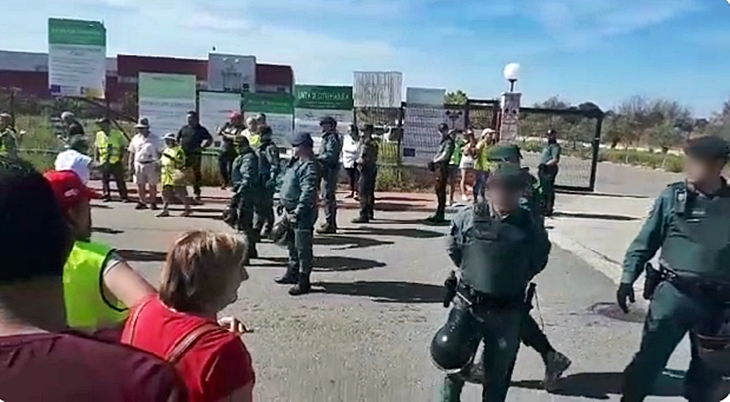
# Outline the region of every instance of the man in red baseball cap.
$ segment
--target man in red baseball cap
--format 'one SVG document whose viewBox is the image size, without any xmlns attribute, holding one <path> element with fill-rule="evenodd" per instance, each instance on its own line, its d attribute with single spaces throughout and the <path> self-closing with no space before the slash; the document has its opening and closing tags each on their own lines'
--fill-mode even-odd
<svg viewBox="0 0 730 402">
<path fill-rule="evenodd" d="M 70 327 L 92 333 L 102 330 L 119 328 L 127 316 L 127 307 L 134 305 L 155 292 L 154 288 L 150 285 L 110 246 L 91 241 L 92 225 L 90 199 L 101 198 L 96 192 L 85 186 L 79 177 L 72 171 L 49 171 L 43 175 L 50 185 L 67 223 L 74 241 L 74 246 L 66 262 L 63 275 L 67 322 Z"/>
<path fill-rule="evenodd" d="M 230 171 L 233 160 L 236 158 L 237 154 L 236 150 L 238 141 L 246 127 L 245 127 L 242 115 L 239 111 L 233 111 L 229 117 L 229 121 L 220 129 L 218 133 L 222 138 L 222 145 L 218 160 L 219 166 L 219 170 L 223 184 L 222 188 L 227 188 L 231 186 L 231 180 Z"/>
</svg>

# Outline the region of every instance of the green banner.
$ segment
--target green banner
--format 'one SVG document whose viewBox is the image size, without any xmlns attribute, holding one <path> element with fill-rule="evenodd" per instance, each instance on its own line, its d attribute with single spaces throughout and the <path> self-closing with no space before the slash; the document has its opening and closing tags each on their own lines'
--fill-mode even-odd
<svg viewBox="0 0 730 402">
<path fill-rule="evenodd" d="M 150 99 L 168 99 L 187 100 L 196 98 L 196 76 L 192 75 L 172 74 L 146 73 L 139 73 L 138 90 L 138 95 L 139 99 L 147 98 Z"/>
<path fill-rule="evenodd" d="M 245 93 L 242 102 L 242 109 L 247 113 L 260 113 L 283 114 L 293 114 L 294 110 L 294 99 L 292 95 L 288 94 L 277 94 L 255 93 Z"/>
<path fill-rule="evenodd" d="M 302 109 L 317 109 L 340 110 L 352 110 L 354 107 L 352 86 L 326 86 L 304 85 L 295 85 L 295 107 Z"/>
<path fill-rule="evenodd" d="M 48 22 L 49 45 L 80 45 L 106 47 L 106 29 L 102 23 L 97 21 L 92 21 L 50 18 Z"/>
</svg>

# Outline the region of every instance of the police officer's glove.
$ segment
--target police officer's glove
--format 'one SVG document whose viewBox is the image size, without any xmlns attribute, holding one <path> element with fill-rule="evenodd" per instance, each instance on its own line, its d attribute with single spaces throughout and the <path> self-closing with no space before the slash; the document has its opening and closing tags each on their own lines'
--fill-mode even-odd
<svg viewBox="0 0 730 402">
<path fill-rule="evenodd" d="M 628 304 L 627 301 L 631 303 L 635 303 L 635 295 L 633 287 L 631 284 L 621 283 L 617 291 L 617 302 L 622 311 L 626 314 L 629 312 Z"/>
</svg>

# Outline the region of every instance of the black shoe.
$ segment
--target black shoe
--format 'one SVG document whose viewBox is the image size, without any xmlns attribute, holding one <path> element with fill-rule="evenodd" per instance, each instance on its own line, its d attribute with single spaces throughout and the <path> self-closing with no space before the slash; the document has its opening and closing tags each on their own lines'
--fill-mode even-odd
<svg viewBox="0 0 730 402">
<path fill-rule="evenodd" d="M 299 282 L 299 278 L 298 274 L 294 274 L 287 272 L 286 274 L 282 276 L 275 279 L 275 283 L 280 284 L 298 284 Z"/>
<path fill-rule="evenodd" d="M 255 259 L 259 258 L 258 253 L 256 249 L 253 249 L 249 251 L 248 256 L 249 259 Z"/>
<path fill-rule="evenodd" d="M 289 289 L 288 293 L 293 296 L 303 295 L 311 292 L 311 286 L 308 278 L 301 277 L 298 283 Z"/>
<path fill-rule="evenodd" d="M 144 210 L 148 209 L 147 205 L 146 205 L 142 203 L 137 203 L 137 205 L 135 207 L 136 210 Z"/>
<path fill-rule="evenodd" d="M 336 234 L 336 227 L 333 225 L 329 224 L 325 224 L 318 228 L 316 232 L 319 234 Z"/>
<path fill-rule="evenodd" d="M 442 223 L 446 222 L 446 221 L 443 215 L 439 214 L 435 214 L 425 219 L 426 222 L 436 224 Z"/>
<path fill-rule="evenodd" d="M 152 210 L 158 210 L 158 208 L 156 204 L 151 204 L 149 208 Z"/>
<path fill-rule="evenodd" d="M 270 236 L 272 228 L 270 227 L 265 227 L 260 233 L 260 237 L 263 239 L 268 239 Z"/>
<path fill-rule="evenodd" d="M 111 196 L 107 195 L 106 195 L 102 197 L 102 201 L 106 203 L 111 202 L 112 200 Z"/>
<path fill-rule="evenodd" d="M 369 219 L 368 219 L 364 217 L 360 217 L 353 219 L 351 222 L 356 224 L 360 224 L 369 223 Z"/>
<path fill-rule="evenodd" d="M 124 203 L 129 203 L 132 201 L 130 200 L 129 199 L 125 197 L 126 198 L 122 198 L 121 202 Z"/>
</svg>

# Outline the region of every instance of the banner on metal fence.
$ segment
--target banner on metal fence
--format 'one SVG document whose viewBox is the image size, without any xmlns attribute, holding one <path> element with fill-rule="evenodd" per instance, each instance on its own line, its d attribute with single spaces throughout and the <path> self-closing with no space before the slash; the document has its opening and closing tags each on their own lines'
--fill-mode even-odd
<svg viewBox="0 0 730 402">
<path fill-rule="evenodd" d="M 256 57 L 252 56 L 225 54 L 210 53 L 208 56 L 208 63 L 207 86 L 208 90 L 223 91 L 231 91 L 252 92 L 256 92 Z"/>
<path fill-rule="evenodd" d="M 192 75 L 145 73 L 139 73 L 138 91 L 139 103 L 139 116 L 148 118 L 151 131 L 160 137 L 168 132 L 177 132 L 186 122 L 187 111 L 196 110 L 196 76 Z"/>
<path fill-rule="evenodd" d="M 407 88 L 406 106 L 404 120 L 402 146 L 402 164 L 413 166 L 425 166 L 435 155 L 438 149 L 440 141 L 437 126 L 448 121 L 444 104 L 445 90 L 428 88 Z"/>
<path fill-rule="evenodd" d="M 233 112 L 241 112 L 241 105 L 242 99 L 240 93 L 222 92 L 200 91 L 198 94 L 198 111 L 201 125 L 205 126 L 211 133 L 217 142 L 221 138 L 215 135 L 229 120 Z"/>
<path fill-rule="evenodd" d="M 363 107 L 396 108 L 401 107 L 402 99 L 403 74 L 400 72 L 354 72 L 354 107 Z"/>
<path fill-rule="evenodd" d="M 332 116 L 337 122 L 339 132 L 345 132 L 347 126 L 353 122 L 353 88 L 349 86 L 330 86 L 296 85 L 294 101 L 294 131 L 298 133 L 303 132 L 310 133 L 315 143 L 315 147 L 318 147 L 321 140 L 321 132 L 318 121 L 326 116 Z"/>
<path fill-rule="evenodd" d="M 289 148 L 289 139 L 294 129 L 294 99 L 292 95 L 288 94 L 278 94 L 246 93 L 243 99 L 243 109 L 245 118 L 257 115 L 261 113 L 265 114 L 267 123 L 272 130 L 274 143 L 280 147 Z"/>
<path fill-rule="evenodd" d="M 49 64 L 48 81 L 51 94 L 57 96 L 68 96 L 94 98 L 101 99 L 105 97 L 106 79 L 106 29 L 102 23 L 97 21 L 92 21 L 50 18 L 48 22 Z"/>
<path fill-rule="evenodd" d="M 425 105 L 437 107 L 443 107 L 446 91 L 445 89 L 426 88 L 408 87 L 406 91 L 406 104 L 409 106 L 414 105 L 412 106 L 418 105 L 425 106 Z"/>
</svg>

